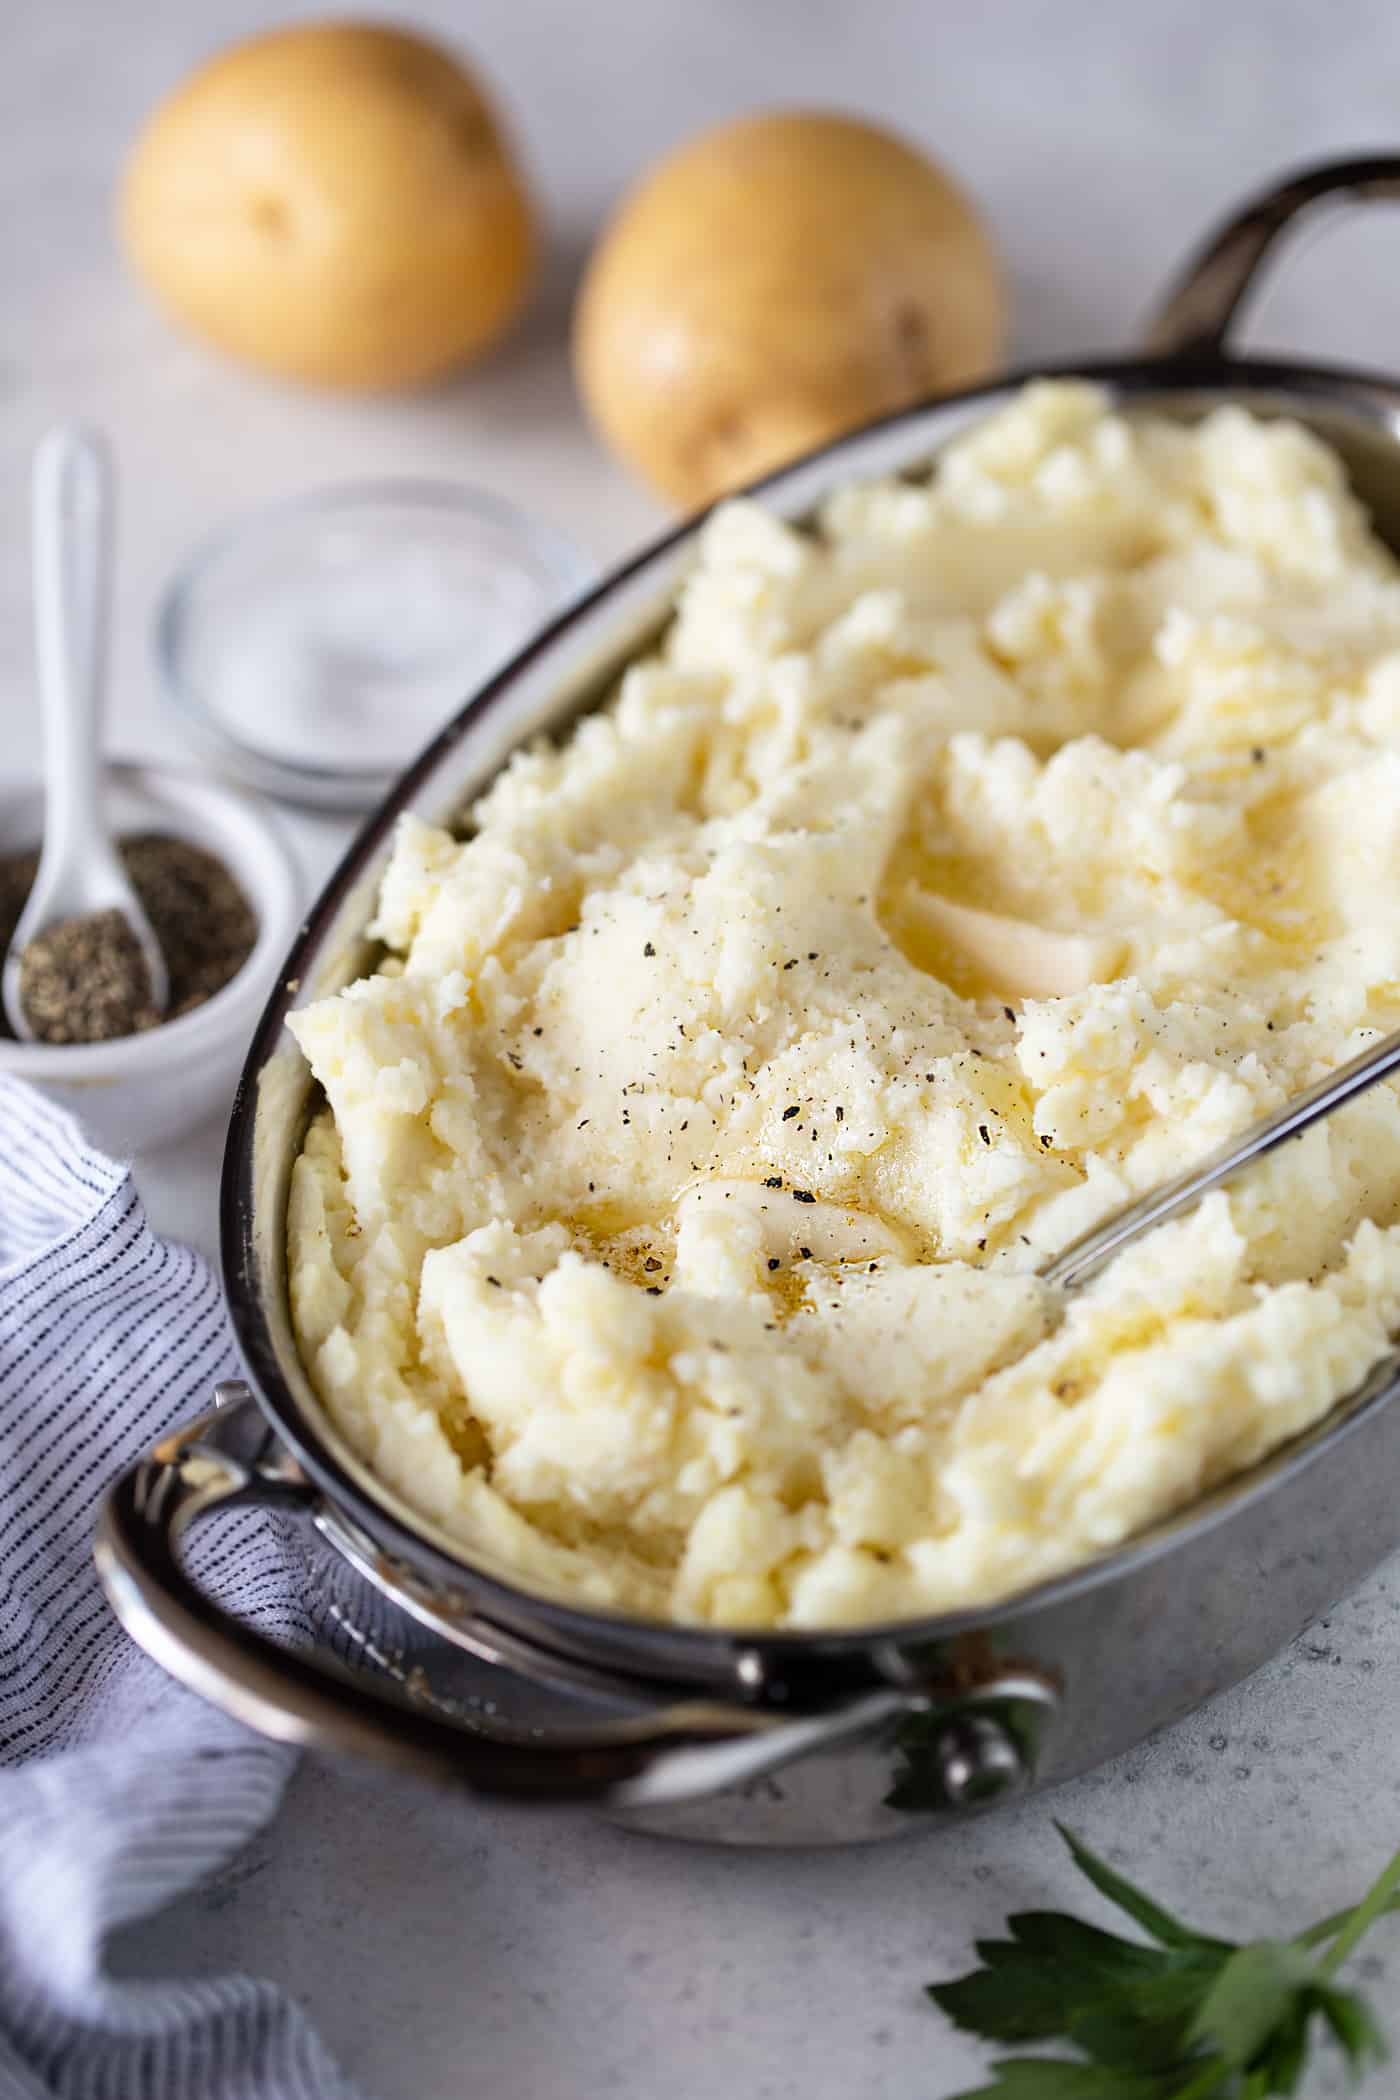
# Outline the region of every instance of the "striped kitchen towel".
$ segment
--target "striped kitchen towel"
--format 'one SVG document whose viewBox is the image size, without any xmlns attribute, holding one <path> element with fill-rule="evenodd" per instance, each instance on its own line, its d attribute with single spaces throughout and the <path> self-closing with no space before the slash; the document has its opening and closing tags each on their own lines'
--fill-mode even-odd
<svg viewBox="0 0 1400 2100">
<path fill-rule="evenodd" d="M 238 1974 L 154 1983 L 115 1980 L 103 1967 L 106 1935 L 186 1891 L 242 1846 L 276 1811 L 294 1759 L 182 1692 L 120 1633 L 101 1596 L 90 1558 L 94 1511 L 106 1482 L 165 1428 L 207 1405 L 213 1383 L 238 1368 L 216 1281 L 196 1254 L 154 1236 L 127 1170 L 91 1150 L 71 1118 L 17 1082 L 0 1079 L 0 2096 L 64 2095 L 83 2100 L 352 2100 L 353 2091 L 296 2005 L 271 1983 Z M 203 1569 L 227 1603 L 276 1634 L 307 1637 L 293 1559 L 267 1517 L 248 1511 L 223 1521 Z"/>
</svg>

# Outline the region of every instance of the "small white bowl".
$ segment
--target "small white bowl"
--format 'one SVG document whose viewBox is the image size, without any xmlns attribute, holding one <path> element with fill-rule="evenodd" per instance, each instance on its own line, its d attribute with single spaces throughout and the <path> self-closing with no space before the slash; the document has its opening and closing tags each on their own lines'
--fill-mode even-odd
<svg viewBox="0 0 1400 2100">
<path fill-rule="evenodd" d="M 192 772 L 146 763 L 113 763 L 107 770 L 107 813 L 115 833 L 156 830 L 210 850 L 224 863 L 243 889 L 259 923 L 252 954 L 228 984 L 197 1009 L 147 1032 L 88 1045 L 44 1045 L 0 1039 L 0 1072 L 38 1085 L 76 1113 L 97 1143 L 120 1157 L 177 1137 L 229 1106 L 252 1033 L 299 923 L 302 878 L 280 837 L 247 796 Z M 32 779 L 0 781 L 0 855 L 35 849 L 41 835 L 43 799 L 41 784 Z"/>
<path fill-rule="evenodd" d="M 371 808 L 444 721 L 595 578 L 592 566 L 560 533 L 486 490 L 448 481 L 396 480 L 320 488 L 225 525 L 193 553 L 165 590 L 155 621 L 155 653 L 165 692 L 221 766 L 263 791 L 305 806 L 349 811 Z M 273 741 L 266 712 L 246 719 L 241 711 L 253 691 L 273 714 Z M 243 696 L 232 703 L 230 677 Z"/>
</svg>

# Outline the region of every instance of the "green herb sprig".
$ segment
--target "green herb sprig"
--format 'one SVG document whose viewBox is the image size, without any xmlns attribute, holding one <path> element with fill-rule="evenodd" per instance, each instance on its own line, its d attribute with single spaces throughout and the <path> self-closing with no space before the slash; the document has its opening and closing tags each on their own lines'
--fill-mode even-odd
<svg viewBox="0 0 1400 2100">
<path fill-rule="evenodd" d="M 1363 1998 L 1332 1980 L 1373 1922 L 1400 1907 L 1400 1852 L 1357 1905 L 1322 1920 L 1292 1938 L 1238 1944 L 1198 1932 L 1165 1910 L 1095 1855 L 1067 1828 L 1057 1825 L 1079 1869 L 1099 1892 L 1150 1935 L 1151 1944 L 1128 1940 L 1059 1912 L 1026 1912 L 1008 1919 L 1008 1938 L 975 1943 L 982 1966 L 957 1980 L 929 1986 L 928 1996 L 957 2027 L 993 2044 L 1065 2043 L 1079 2052 L 1078 2060 L 1017 2055 L 995 2061 L 992 2082 L 954 2100 L 1264 2100 L 1298 2094 L 1311 2040 L 1318 2032 L 1331 2032 L 1355 2076 L 1387 2055 L 1384 2038 Z"/>
</svg>

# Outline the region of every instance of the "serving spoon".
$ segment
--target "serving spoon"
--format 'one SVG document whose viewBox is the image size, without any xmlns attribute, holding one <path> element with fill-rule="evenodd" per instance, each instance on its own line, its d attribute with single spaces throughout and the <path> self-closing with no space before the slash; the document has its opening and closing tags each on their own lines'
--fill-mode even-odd
<svg viewBox="0 0 1400 2100">
<path fill-rule="evenodd" d="M 1298 1136 L 1400 1068 L 1400 1031 L 1393 1031 L 1252 1126 L 1200 1164 L 1149 1190 L 1073 1241 L 1035 1272 L 1041 1284 L 1064 1295 L 1092 1279 L 1122 1250 L 1159 1225 L 1184 1212 L 1281 1145 Z"/>
<path fill-rule="evenodd" d="M 32 493 L 35 630 L 42 726 L 45 815 L 38 872 L 4 957 L 0 989 L 6 1019 L 18 1040 L 35 1039 L 20 994 L 23 952 L 38 935 L 62 921 L 113 909 L 120 911 L 137 942 L 149 979 L 151 1003 L 163 1013 L 169 1000 L 168 972 L 158 940 L 121 861 L 102 811 L 101 766 L 112 518 L 112 471 L 106 447 L 97 434 L 71 425 L 50 431 L 35 454 Z"/>
</svg>

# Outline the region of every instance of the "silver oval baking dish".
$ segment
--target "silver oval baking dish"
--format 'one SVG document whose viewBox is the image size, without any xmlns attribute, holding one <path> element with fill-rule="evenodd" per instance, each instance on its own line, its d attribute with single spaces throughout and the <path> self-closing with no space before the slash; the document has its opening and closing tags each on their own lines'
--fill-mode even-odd
<svg viewBox="0 0 1400 2100">
<path fill-rule="evenodd" d="M 285 1214 L 288 1179 L 312 1102 L 311 1078 L 283 1024 L 289 1010 L 358 976 L 373 955 L 363 935 L 395 818 L 405 810 L 439 822 L 461 810 L 525 738 L 560 730 L 604 696 L 620 670 L 658 635 L 691 557 L 699 521 L 691 521 L 615 575 L 548 630 L 462 710 L 393 791 L 350 850 L 303 929 L 249 1055 L 229 1137 L 222 1194 L 223 1276 L 249 1376 L 114 1484 L 95 1546 L 108 1597 L 132 1635 L 187 1685 L 268 1734 L 409 1769 L 473 1790 L 543 1800 L 590 1800 L 651 1827 L 738 1842 L 837 1842 L 920 1828 L 1028 1784 L 1049 1784 L 1099 1764 L 1248 1673 L 1349 1589 L 1399 1540 L 1400 1358 L 1294 1445 L 1128 1546 L 1066 1577 L 971 1614 L 825 1633 L 734 1633 L 610 1616 L 520 1589 L 507 1569 L 474 1563 L 378 1482 L 324 1417 L 299 1360 L 286 1305 Z M 1365 373 L 1235 356 L 1228 331 L 1278 233 L 1324 203 L 1400 199 L 1400 156 L 1313 168 L 1250 202 L 1203 248 L 1166 301 L 1139 360 L 1074 366 L 1126 407 L 1191 417 L 1228 400 L 1302 419 L 1337 448 L 1382 534 L 1400 547 L 1400 383 Z M 307 1539 L 307 1569 L 341 1634 L 336 1658 L 286 1653 L 225 1615 L 183 1572 L 178 1541 L 193 1518 L 255 1503 L 288 1512 Z M 1005 401 L 1027 373 L 882 421 L 767 479 L 763 499 L 785 519 L 803 520 L 838 481 L 925 469 L 947 440 Z"/>
</svg>

